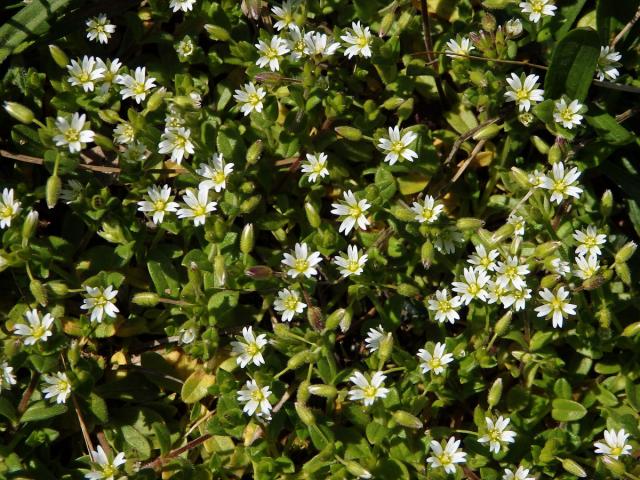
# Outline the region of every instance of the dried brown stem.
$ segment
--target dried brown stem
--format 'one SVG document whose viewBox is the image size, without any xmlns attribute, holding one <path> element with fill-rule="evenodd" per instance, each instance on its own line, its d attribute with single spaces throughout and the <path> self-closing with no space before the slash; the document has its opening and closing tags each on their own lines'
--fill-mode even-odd
<svg viewBox="0 0 640 480">
<path fill-rule="evenodd" d="M 428 59 L 431 63 L 436 59 L 431 52 L 433 48 L 432 45 L 430 20 L 428 12 L 428 7 L 427 0 L 420 0 L 422 24 L 423 28 L 423 39 L 427 53 Z M 447 103 L 440 76 L 437 66 L 434 69 L 434 78 L 439 98 L 442 105 L 446 107 Z"/>
<path fill-rule="evenodd" d="M 40 374 L 36 372 L 33 375 L 27 388 L 24 392 L 22 397 L 18 405 L 17 410 L 18 414 L 21 416 L 26 410 L 30 399 L 37 386 L 38 381 L 40 376 Z"/>
<path fill-rule="evenodd" d="M 634 16 L 613 39 L 609 47 L 613 50 L 616 45 L 622 38 L 633 26 L 640 18 L 640 9 L 639 7 Z"/>
</svg>

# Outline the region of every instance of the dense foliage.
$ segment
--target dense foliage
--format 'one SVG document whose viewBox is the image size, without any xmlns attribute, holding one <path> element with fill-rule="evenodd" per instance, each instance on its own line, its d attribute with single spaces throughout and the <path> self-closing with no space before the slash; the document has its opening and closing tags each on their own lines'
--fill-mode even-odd
<svg viewBox="0 0 640 480">
<path fill-rule="evenodd" d="M 640 478 L 640 332 L 636 244 L 640 223 L 638 32 L 639 0 L 308 0 L 269 2 L 262 0 L 13 0 L 0 7 L 5 20 L 0 27 L 0 194 L 0 478 L 67 479 L 242 479 L 463 479 L 511 480 Z"/>
</svg>

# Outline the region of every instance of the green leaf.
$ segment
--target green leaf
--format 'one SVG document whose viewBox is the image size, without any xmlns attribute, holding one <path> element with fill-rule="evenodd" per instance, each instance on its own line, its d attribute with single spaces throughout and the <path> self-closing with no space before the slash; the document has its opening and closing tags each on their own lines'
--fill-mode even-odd
<svg viewBox="0 0 640 480">
<path fill-rule="evenodd" d="M 379 167 L 376 172 L 375 177 L 375 186 L 380 190 L 380 195 L 384 200 L 388 200 L 393 197 L 397 189 L 395 179 L 393 175 L 387 168 L 383 167 Z"/>
<path fill-rule="evenodd" d="M 24 413 L 20 419 L 21 423 L 45 420 L 62 414 L 68 410 L 65 404 L 56 404 L 52 405 L 43 400 L 31 405 Z"/>
<path fill-rule="evenodd" d="M 16 409 L 10 401 L 6 398 L 0 397 L 0 415 L 3 416 L 12 422 L 16 422 L 18 419 L 18 417 Z"/>
<path fill-rule="evenodd" d="M 626 145 L 634 140 L 634 135 L 617 122 L 614 117 L 604 112 L 601 112 L 596 115 L 590 115 L 585 117 L 587 123 L 592 126 L 600 138 L 612 145 Z"/>
<path fill-rule="evenodd" d="M 576 421 L 582 418 L 586 415 L 587 411 L 585 407 L 579 403 L 568 399 L 555 399 L 552 403 L 552 417 L 556 420 L 566 422 Z"/>
<path fill-rule="evenodd" d="M 202 370 L 197 370 L 188 377 L 182 387 L 181 394 L 182 400 L 186 403 L 194 403 L 205 397 L 210 386 L 214 385 L 215 381 L 215 376 L 206 373 Z"/>
<path fill-rule="evenodd" d="M 121 427 L 122 434 L 125 444 L 125 452 L 129 455 L 140 460 L 145 460 L 151 456 L 151 447 L 147 439 L 137 430 L 133 426 L 125 425 Z"/>
<path fill-rule="evenodd" d="M 400 192 L 403 195 L 411 195 L 422 191 L 426 186 L 429 181 L 428 178 L 418 173 L 412 173 L 411 175 L 400 177 L 397 180 Z"/>
<path fill-rule="evenodd" d="M 600 50 L 600 40 L 596 31 L 581 28 L 569 32 L 562 40 L 558 42 L 553 52 L 550 66 L 545 79 L 544 89 L 546 99 L 558 99 L 563 95 L 567 95 L 571 100 L 576 99 L 582 102 L 586 97 L 594 76 Z"/>
</svg>

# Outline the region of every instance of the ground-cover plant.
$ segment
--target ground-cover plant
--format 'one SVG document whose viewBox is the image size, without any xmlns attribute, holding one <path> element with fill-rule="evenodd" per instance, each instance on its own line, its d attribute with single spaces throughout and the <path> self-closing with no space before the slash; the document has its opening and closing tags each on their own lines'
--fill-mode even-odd
<svg viewBox="0 0 640 480">
<path fill-rule="evenodd" d="M 640 1 L 587 0 L 293 0 L 144 0 L 16 0 L 2 6 L 0 112 L 0 341 L 0 478 L 177 479 L 503 479 L 640 478 L 640 336 L 636 244 L 640 228 L 637 118 L 639 110 L 638 49 Z"/>
</svg>

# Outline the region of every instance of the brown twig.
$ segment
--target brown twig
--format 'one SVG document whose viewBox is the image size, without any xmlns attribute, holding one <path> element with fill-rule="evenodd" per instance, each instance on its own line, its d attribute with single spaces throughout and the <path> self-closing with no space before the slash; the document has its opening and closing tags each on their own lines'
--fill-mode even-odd
<svg viewBox="0 0 640 480">
<path fill-rule="evenodd" d="M 150 468 L 154 470 L 161 469 L 165 462 L 182 454 L 196 447 L 205 442 L 212 437 L 212 434 L 207 433 L 189 442 L 183 446 L 173 450 L 166 455 L 159 457 L 152 461 L 142 466 L 140 470 Z"/>
<path fill-rule="evenodd" d="M 39 373 L 35 372 L 33 375 L 27 388 L 24 392 L 22 397 L 17 407 L 17 411 L 20 416 L 25 412 L 30 399 L 37 385 L 40 375 Z"/>
<path fill-rule="evenodd" d="M 41 165 L 45 162 L 42 158 L 21 154 L 17 154 L 4 150 L 0 149 L 0 156 L 10 159 L 19 161 L 21 162 Z M 79 164 L 80 167 L 89 170 L 107 174 L 119 173 L 121 169 L 117 167 L 111 167 L 95 165 L 85 164 Z"/>
<path fill-rule="evenodd" d="M 640 18 L 640 9 L 639 7 L 634 16 L 613 39 L 610 45 L 610 49 L 614 49 L 615 46 L 622 38 L 633 26 Z"/>
<path fill-rule="evenodd" d="M 430 50 L 423 52 L 415 52 L 411 55 L 425 55 L 429 58 L 431 54 L 443 55 L 460 57 L 483 61 L 517 65 L 527 66 L 544 70 L 548 70 L 548 67 L 543 65 L 528 62 L 524 61 L 510 60 L 498 59 L 485 57 L 466 54 L 460 54 L 451 52 L 443 51 Z"/>
<path fill-rule="evenodd" d="M 72 393 L 72 401 L 74 408 L 76 414 L 80 425 L 84 441 L 88 451 L 89 456 L 92 462 L 96 460 L 93 457 L 93 453 L 95 450 L 80 408 L 75 395 Z"/>
<path fill-rule="evenodd" d="M 471 129 L 462 134 L 454 143 L 451 151 L 446 159 L 441 166 L 447 166 L 453 159 L 455 155 L 464 142 L 465 142 L 481 129 L 498 121 L 501 117 L 494 117 L 483 122 Z"/>
<path fill-rule="evenodd" d="M 423 39 L 427 53 L 428 59 L 431 63 L 435 60 L 432 51 L 431 31 L 427 0 L 420 0 L 421 14 L 423 30 Z M 440 76 L 437 66 L 434 69 L 434 78 L 440 101 L 443 107 L 447 105 L 447 103 Z"/>
<path fill-rule="evenodd" d="M 487 140 L 480 140 L 474 148 L 469 156 L 462 164 L 452 179 L 450 183 L 452 184 L 456 182 L 464 172 L 470 163 L 477 155 L 483 147 Z"/>
</svg>

